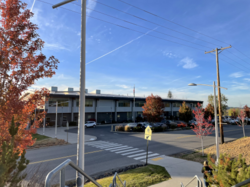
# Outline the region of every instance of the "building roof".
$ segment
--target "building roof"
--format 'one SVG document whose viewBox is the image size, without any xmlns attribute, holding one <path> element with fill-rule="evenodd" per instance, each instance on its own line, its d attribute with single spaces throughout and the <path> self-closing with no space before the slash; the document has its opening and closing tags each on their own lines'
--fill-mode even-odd
<svg viewBox="0 0 250 187">
<path fill-rule="evenodd" d="M 111 100 L 109 99 L 116 100 L 133 100 L 134 98 L 133 96 L 120 95 L 114 94 L 101 94 L 89 93 L 85 93 L 85 97 L 87 98 L 96 99 L 104 99 Z M 50 94 L 51 97 L 71 98 L 79 98 L 80 92 L 78 91 L 51 91 Z M 203 101 L 197 100 L 180 99 L 174 98 L 162 98 L 163 101 L 169 101 L 176 102 L 180 101 L 193 102 L 198 102 L 203 103 Z M 142 101 L 146 99 L 146 97 L 143 97 L 135 96 L 136 101 L 137 100 L 142 100 Z"/>
</svg>

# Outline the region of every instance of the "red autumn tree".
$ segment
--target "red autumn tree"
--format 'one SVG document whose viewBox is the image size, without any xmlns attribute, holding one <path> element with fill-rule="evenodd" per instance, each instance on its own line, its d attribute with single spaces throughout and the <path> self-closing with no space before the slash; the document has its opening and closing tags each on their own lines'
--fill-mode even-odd
<svg viewBox="0 0 250 187">
<path fill-rule="evenodd" d="M 246 104 L 244 107 L 245 116 L 249 118 L 250 118 L 250 111 L 248 106 Z"/>
<path fill-rule="evenodd" d="M 155 97 L 152 93 L 150 97 L 149 95 L 146 99 L 146 103 L 141 107 L 144 109 L 143 114 L 147 119 L 148 122 L 159 122 L 161 120 L 161 116 L 164 112 L 164 107 L 165 109 L 164 103 L 162 101 L 161 97 L 156 95 Z"/>
<path fill-rule="evenodd" d="M 245 131 L 244 127 L 245 123 L 245 118 L 246 116 L 243 110 L 241 110 L 239 116 L 237 117 L 241 120 L 238 122 L 236 122 L 237 125 L 242 126 L 243 131 L 243 135 L 245 138 Z"/>
<path fill-rule="evenodd" d="M 212 131 L 214 131 L 214 126 L 210 123 L 208 121 L 211 121 L 211 117 L 209 117 L 209 120 L 205 120 L 204 116 L 204 112 L 202 112 L 201 104 L 199 103 L 198 102 L 198 107 L 195 108 L 195 110 L 193 110 L 193 112 L 195 116 L 197 124 L 194 124 L 194 128 L 192 129 L 196 134 L 199 138 L 201 138 L 202 151 L 202 155 L 204 156 L 203 145 L 203 138 L 210 134 L 212 134 Z"/>
<path fill-rule="evenodd" d="M 25 130 L 26 126 L 30 119 L 34 119 L 34 108 L 44 105 L 44 96 L 48 95 L 48 90 L 44 88 L 40 90 L 37 90 L 24 99 L 22 97 L 25 91 L 39 79 L 51 77 L 55 74 L 54 70 L 57 69 L 57 65 L 59 62 L 56 58 L 52 56 L 47 59 L 45 55 L 41 53 L 44 43 L 36 32 L 38 28 L 37 25 L 33 24 L 30 20 L 33 14 L 30 10 L 26 9 L 27 5 L 19 0 L 5 0 L 0 3 L 1 16 L 0 25 L 0 108 L 0 147 L 4 141 L 10 142 L 11 136 L 8 131 L 13 116 L 15 120 L 15 124 L 18 124 L 18 131 L 15 137 L 15 149 L 19 149 L 21 153 L 26 147 L 31 145 L 35 142 L 30 134 L 35 133 L 34 127 L 29 130 Z M 33 125 L 37 127 L 44 117 L 44 113 L 38 113 L 35 122 Z"/>
<path fill-rule="evenodd" d="M 214 117 L 214 107 L 210 104 L 208 104 L 205 109 L 204 112 L 204 118 L 207 119 L 210 117 L 213 119 Z"/>
</svg>

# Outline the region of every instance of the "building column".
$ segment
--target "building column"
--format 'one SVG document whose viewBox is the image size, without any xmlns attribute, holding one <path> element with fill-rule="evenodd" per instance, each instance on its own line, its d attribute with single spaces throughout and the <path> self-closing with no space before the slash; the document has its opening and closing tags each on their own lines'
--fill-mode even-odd
<svg viewBox="0 0 250 187">
<path fill-rule="evenodd" d="M 115 120 L 117 123 L 117 100 L 115 100 Z"/>
<path fill-rule="evenodd" d="M 98 100 L 95 100 L 95 119 L 97 123 L 97 104 Z"/>
<path fill-rule="evenodd" d="M 171 114 L 173 117 L 173 103 L 171 101 Z"/>
<path fill-rule="evenodd" d="M 74 100 L 72 97 L 71 102 L 71 121 L 75 120 L 73 119 L 74 115 L 74 102 L 73 104 Z"/>
</svg>

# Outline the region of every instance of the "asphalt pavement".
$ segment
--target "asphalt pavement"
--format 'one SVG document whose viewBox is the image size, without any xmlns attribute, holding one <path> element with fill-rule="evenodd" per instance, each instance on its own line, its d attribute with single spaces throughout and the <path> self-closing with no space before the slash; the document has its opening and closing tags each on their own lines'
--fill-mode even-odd
<svg viewBox="0 0 250 187">
<path fill-rule="evenodd" d="M 85 133 L 97 137 L 97 141 L 90 142 L 86 142 L 85 147 L 85 170 L 89 175 L 93 175 L 107 171 L 112 169 L 124 167 L 130 165 L 141 163 L 142 158 L 146 149 L 146 141 L 144 138 L 144 133 L 126 133 L 110 132 L 110 126 L 98 126 L 95 128 L 87 128 Z M 162 155 L 170 155 L 202 147 L 201 146 L 201 142 L 192 130 L 181 130 L 179 131 L 170 131 L 158 133 L 153 133 L 152 137 L 152 141 L 149 142 L 149 150 L 152 158 Z M 26 157 L 30 160 L 29 168 L 41 166 L 43 173 L 47 173 L 64 161 L 69 158 L 76 163 L 77 145 L 75 144 L 71 144 L 69 145 L 58 146 L 36 149 L 27 151 Z M 224 125 L 224 131 L 225 141 L 229 141 L 243 137 L 242 127 L 229 125 Z M 204 139 L 204 146 L 214 145 L 215 140 L 214 133 Z M 75 178 L 75 171 L 69 167 L 66 171 L 66 180 Z M 250 136 L 250 126 L 245 127 L 246 136 Z M 69 129 L 69 133 L 77 133 L 77 128 Z M 59 177 L 54 180 L 58 181 Z"/>
</svg>

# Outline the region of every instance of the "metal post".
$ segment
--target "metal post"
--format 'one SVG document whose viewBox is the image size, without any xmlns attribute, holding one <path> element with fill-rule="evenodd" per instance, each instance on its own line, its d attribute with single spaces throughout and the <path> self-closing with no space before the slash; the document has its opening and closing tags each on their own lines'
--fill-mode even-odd
<svg viewBox="0 0 250 187">
<path fill-rule="evenodd" d="M 45 114 L 43 124 L 43 135 L 45 135 L 45 129 L 46 115 L 46 95 L 44 101 L 45 102 L 44 105 L 44 110 Z"/>
<path fill-rule="evenodd" d="M 216 157 L 216 163 L 218 163 L 219 159 L 219 155 L 220 157 L 219 152 L 218 137 L 218 129 L 217 114 L 217 110 L 216 95 L 216 88 L 215 81 L 213 82 L 214 96 L 214 108 L 215 124 L 215 134 L 216 150 L 217 159 Z"/>
<path fill-rule="evenodd" d="M 67 124 L 67 144 L 68 142 L 68 135 L 69 125 L 68 120 L 66 126 Z"/>
<path fill-rule="evenodd" d="M 148 139 L 147 141 L 147 148 L 146 161 L 146 166 L 148 163 Z"/>
<path fill-rule="evenodd" d="M 65 168 L 63 168 L 60 172 L 60 187 L 65 187 Z"/>
<path fill-rule="evenodd" d="M 86 40 L 85 42 L 86 32 L 86 0 L 82 0 L 81 3 L 82 4 L 81 11 L 81 54 L 80 73 L 80 96 L 79 105 L 80 103 L 79 109 L 78 128 L 78 135 L 77 154 L 77 164 L 83 171 L 84 169 L 84 154 L 85 150 L 84 149 L 85 133 L 85 129 L 84 125 L 85 121 L 85 51 L 86 51 L 85 47 Z M 78 181 L 79 181 L 78 186 L 84 186 L 84 182 L 80 182 L 85 180 L 84 179 L 77 171 Z M 79 180 L 81 177 L 81 181 Z"/>
<path fill-rule="evenodd" d="M 63 128 L 63 104 L 65 103 L 61 103 L 62 105 L 62 121 L 61 125 Z"/>
<path fill-rule="evenodd" d="M 135 84 L 134 86 L 134 106 L 133 104 L 134 111 L 133 109 L 134 122 L 135 124 Z"/>
<path fill-rule="evenodd" d="M 56 101 L 56 115 L 55 128 L 55 139 L 57 135 L 57 111 L 58 105 L 58 101 Z"/>
</svg>

